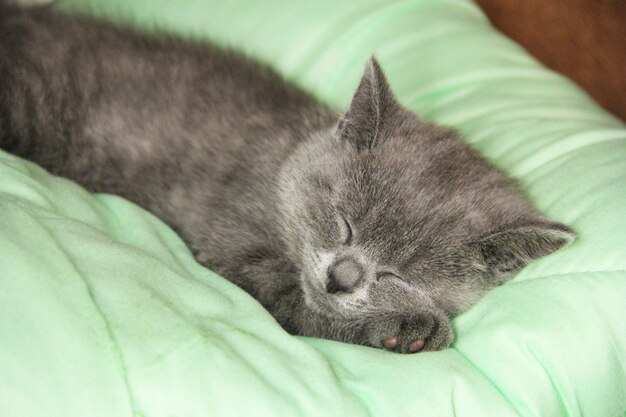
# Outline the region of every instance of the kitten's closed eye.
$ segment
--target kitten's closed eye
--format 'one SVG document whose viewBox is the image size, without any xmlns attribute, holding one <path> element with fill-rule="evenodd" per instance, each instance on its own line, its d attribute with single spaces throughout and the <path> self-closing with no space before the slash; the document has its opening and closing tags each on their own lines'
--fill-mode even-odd
<svg viewBox="0 0 626 417">
<path fill-rule="evenodd" d="M 399 280 L 404 282 L 405 281 L 403 278 L 396 274 L 392 272 L 386 271 L 382 271 L 384 272 L 377 272 L 376 277 L 377 281 L 379 281 L 387 279 L 392 279 Z"/>
<path fill-rule="evenodd" d="M 353 237 L 353 230 L 350 224 L 344 216 L 341 216 L 341 222 L 340 222 L 342 241 L 344 245 L 349 245 L 352 243 Z"/>
</svg>

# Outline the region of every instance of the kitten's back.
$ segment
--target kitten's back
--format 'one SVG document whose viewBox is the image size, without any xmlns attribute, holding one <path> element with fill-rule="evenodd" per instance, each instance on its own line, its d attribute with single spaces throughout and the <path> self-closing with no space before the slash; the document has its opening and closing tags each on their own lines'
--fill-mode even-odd
<svg viewBox="0 0 626 417">
<path fill-rule="evenodd" d="M 133 30 L 74 16 L 64 16 L 45 9 L 24 10 L 1 6 L 0 11 L 0 147 L 36 162 L 55 174 L 71 178 L 92 191 L 118 194 L 145 207 L 173 226 L 193 249 L 228 257 L 241 250 L 242 240 L 253 246 L 257 240 L 271 246 L 276 240 L 273 214 L 275 177 L 286 156 L 299 141 L 307 139 L 314 131 L 332 126 L 337 116 L 309 95 L 286 82 L 272 70 L 237 54 L 212 46 L 161 35 L 145 35 Z M 215 268 L 216 258 L 204 260 Z"/>
<path fill-rule="evenodd" d="M 301 125 L 296 121 L 308 116 L 314 128 L 329 122 L 328 113 L 310 96 L 284 82 L 275 72 L 241 56 L 210 46 L 162 36 L 146 36 L 132 30 L 94 21 L 50 13 L 44 10 L 25 11 L 3 6 L 0 19 L 0 50 L 5 59 L 0 60 L 2 75 L 2 114 L 11 116 L 1 124 L 8 135 L 68 137 L 79 145 L 81 135 L 89 134 L 92 145 L 101 139 L 101 146 L 119 146 L 119 157 L 149 160 L 163 156 L 180 158 L 185 153 L 202 151 L 205 163 L 219 164 L 229 152 L 239 152 L 242 146 L 262 146 L 261 140 L 283 129 L 299 129 Z M 43 154 L 40 163 L 54 171 L 53 149 L 28 149 Z M 205 159 L 211 154 L 221 154 L 214 160 Z M 7 67 L 19 65 L 20 71 L 13 71 Z"/>
</svg>

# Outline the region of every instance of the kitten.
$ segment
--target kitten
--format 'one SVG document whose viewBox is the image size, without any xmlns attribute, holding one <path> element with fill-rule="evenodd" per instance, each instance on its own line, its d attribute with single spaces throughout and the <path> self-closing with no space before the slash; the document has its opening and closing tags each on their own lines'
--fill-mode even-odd
<svg viewBox="0 0 626 417">
<path fill-rule="evenodd" d="M 545 218 L 534 209 L 511 180 L 466 146 L 455 132 L 421 120 L 397 102 L 377 61 L 371 58 L 346 114 L 341 115 L 279 77 L 275 72 L 242 56 L 208 45 L 159 36 L 151 36 L 81 18 L 58 15 L 44 9 L 25 10 L 0 7 L 0 147 L 39 164 L 53 173 L 72 179 L 94 192 L 116 193 L 150 210 L 174 228 L 189 246 L 199 262 L 231 280 L 259 300 L 288 332 L 405 352 L 445 349 L 454 339 L 449 319 L 468 308 L 490 289 L 501 284 L 530 261 L 552 253 L 575 239 L 573 230 Z"/>
</svg>

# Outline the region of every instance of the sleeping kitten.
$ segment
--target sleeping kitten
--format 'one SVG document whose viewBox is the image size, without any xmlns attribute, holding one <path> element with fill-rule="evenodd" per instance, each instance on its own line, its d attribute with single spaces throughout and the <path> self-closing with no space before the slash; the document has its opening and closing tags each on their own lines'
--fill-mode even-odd
<svg viewBox="0 0 626 417">
<path fill-rule="evenodd" d="M 233 53 L 212 46 L 160 36 L 156 37 L 80 18 L 58 15 L 48 11 L 0 7 L 0 147 L 39 164 L 53 173 L 76 181 L 91 191 L 118 194 L 150 210 L 176 230 L 192 250 L 199 262 L 228 278 L 259 300 L 288 332 L 405 352 L 445 349 L 454 339 L 449 320 L 532 260 L 549 254 L 573 241 L 573 231 L 540 215 L 507 177 L 466 146 L 455 132 L 420 120 L 396 100 L 377 61 L 370 59 L 348 110 L 342 115 L 286 82 L 272 70 Z"/>
</svg>

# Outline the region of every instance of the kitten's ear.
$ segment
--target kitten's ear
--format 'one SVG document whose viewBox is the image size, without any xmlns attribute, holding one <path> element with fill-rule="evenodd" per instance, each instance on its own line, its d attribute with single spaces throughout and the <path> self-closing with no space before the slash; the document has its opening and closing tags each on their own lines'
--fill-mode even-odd
<svg viewBox="0 0 626 417">
<path fill-rule="evenodd" d="M 379 140 L 384 127 L 390 124 L 401 110 L 401 106 L 395 98 L 388 84 L 384 74 L 376 59 L 372 57 L 368 61 L 362 78 L 348 110 L 339 122 L 337 132 L 340 137 L 355 144 L 358 150 L 369 149 L 373 148 Z"/>
<path fill-rule="evenodd" d="M 540 258 L 570 244 L 575 238 L 575 232 L 565 225 L 556 222 L 540 219 L 536 221 L 519 223 L 508 226 L 499 231 L 489 235 L 474 243 L 486 268 L 498 278 L 503 279 L 508 275 L 521 269 L 532 260 Z"/>
</svg>

